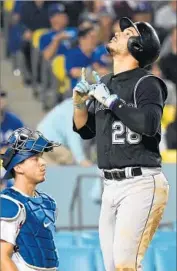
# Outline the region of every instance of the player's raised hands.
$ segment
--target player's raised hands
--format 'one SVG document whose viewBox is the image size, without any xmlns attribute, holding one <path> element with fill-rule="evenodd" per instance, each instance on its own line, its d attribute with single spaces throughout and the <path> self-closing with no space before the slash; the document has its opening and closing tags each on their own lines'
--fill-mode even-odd
<svg viewBox="0 0 177 271">
<path fill-rule="evenodd" d="M 81 73 L 81 79 L 76 85 L 73 90 L 73 96 L 74 106 L 78 108 L 82 108 L 85 106 L 85 102 L 88 98 L 89 99 L 88 93 L 90 89 L 90 85 L 89 84 L 86 80 L 86 69 L 84 68 L 82 68 Z"/>
<path fill-rule="evenodd" d="M 92 71 L 92 74 L 95 80 L 96 84 L 100 84 L 101 82 L 101 78 L 97 72 L 96 71 Z"/>
<path fill-rule="evenodd" d="M 100 77 L 96 71 L 93 71 L 92 73 L 94 78 L 96 82 L 96 84 L 94 84 L 90 85 L 89 96 L 93 97 L 99 102 L 105 106 L 105 107 L 110 108 L 111 104 L 118 98 L 117 95 L 111 95 L 109 90 L 107 86 L 102 82 Z"/>
<path fill-rule="evenodd" d="M 88 82 L 86 80 L 86 69 L 84 68 L 82 68 L 81 75 L 81 79 L 76 85 L 73 90 L 75 93 L 75 91 L 83 94 L 87 94 L 89 91 L 89 86 L 90 86 Z"/>
<path fill-rule="evenodd" d="M 86 81 L 86 68 L 83 67 L 81 70 L 81 81 Z"/>
</svg>

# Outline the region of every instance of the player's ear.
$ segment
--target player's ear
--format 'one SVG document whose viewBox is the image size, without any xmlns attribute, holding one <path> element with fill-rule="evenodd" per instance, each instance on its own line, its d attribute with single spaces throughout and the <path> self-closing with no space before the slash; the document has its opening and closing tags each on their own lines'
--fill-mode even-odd
<svg viewBox="0 0 177 271">
<path fill-rule="evenodd" d="M 14 168 L 15 173 L 19 174 L 23 174 L 23 164 L 21 163 L 19 164 L 17 164 Z"/>
</svg>

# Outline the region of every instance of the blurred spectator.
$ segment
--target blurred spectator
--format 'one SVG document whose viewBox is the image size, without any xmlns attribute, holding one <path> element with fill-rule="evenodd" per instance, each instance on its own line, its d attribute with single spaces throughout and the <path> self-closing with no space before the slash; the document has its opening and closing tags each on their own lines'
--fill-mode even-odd
<svg viewBox="0 0 177 271">
<path fill-rule="evenodd" d="M 16 0 L 14 6 L 14 8 L 12 12 L 11 22 L 12 24 L 16 24 L 20 21 L 21 17 L 20 15 L 21 13 L 21 9 L 23 5 L 25 2 L 26 1 Z"/>
<path fill-rule="evenodd" d="M 98 72 L 99 75 L 102 76 L 103 76 L 108 73 L 111 72 L 112 68 L 112 59 L 110 55 L 106 49 L 106 47 L 103 43 L 96 48 L 94 56 L 94 60 L 93 69 Z"/>
<path fill-rule="evenodd" d="M 114 36 L 116 32 L 119 32 L 120 30 L 119 20 L 118 19 L 114 21 L 112 28 L 112 36 Z"/>
<path fill-rule="evenodd" d="M 96 23 L 89 19 L 85 19 L 83 18 L 82 20 L 82 17 L 79 21 L 78 29 L 81 30 L 92 27 L 97 26 L 97 21 Z"/>
<path fill-rule="evenodd" d="M 105 8 L 105 1 L 102 1 L 97 0 L 93 1 L 85 1 L 84 3 L 85 7 L 84 11 L 80 14 L 79 19 L 80 20 L 89 20 L 93 22 L 91 23 L 98 23 L 99 20 L 98 11 L 99 13 L 102 8 Z"/>
<path fill-rule="evenodd" d="M 24 30 L 22 26 L 20 24 L 20 18 L 21 9 L 24 3 L 24 1 L 17 0 L 15 1 L 14 2 L 13 9 L 9 15 L 9 23 L 8 21 L 5 23 L 9 25 L 5 26 L 8 28 L 8 34 L 6 38 L 7 45 L 7 49 L 11 57 L 12 63 L 12 67 L 13 73 L 15 76 L 19 76 L 21 72 L 20 71 L 20 63 L 19 56 L 18 52 L 20 52 L 22 43 L 22 37 Z M 17 56 L 18 54 L 18 58 Z"/>
<path fill-rule="evenodd" d="M 24 57 L 25 63 L 25 67 L 27 70 L 28 76 L 27 74 L 25 79 L 24 77 L 24 82 L 27 84 L 31 84 L 31 44 L 30 44 L 32 37 L 33 31 L 43 28 L 49 28 L 50 26 L 48 14 L 48 8 L 50 1 L 47 1 L 35 0 L 33 1 L 29 1 L 24 3 L 21 8 L 21 14 L 20 12 L 21 20 L 21 24 L 24 29 L 23 37 L 22 50 Z"/>
<path fill-rule="evenodd" d="M 98 12 L 99 24 L 100 27 L 99 40 L 100 43 L 108 43 L 110 41 L 112 33 L 111 34 L 111 30 L 112 28 L 114 15 L 109 12 L 108 11 L 105 7 Z"/>
<path fill-rule="evenodd" d="M 169 124 L 169 126 L 167 128 L 166 134 L 167 148 L 169 149 L 173 149 L 177 150 L 177 114 L 176 112 L 176 117 L 173 123 Z"/>
<path fill-rule="evenodd" d="M 172 31 L 171 36 L 172 52 L 161 58 L 160 62 L 160 66 L 164 76 L 166 79 L 171 80 L 177 87 L 177 37 L 177 30 L 176 26 L 175 26 Z"/>
<path fill-rule="evenodd" d="M 13 180 L 11 179 L 7 180 L 2 177 L 4 176 L 6 171 L 5 170 L 1 165 L 0 167 L 0 192 L 7 187 L 9 187 L 13 186 Z"/>
<path fill-rule="evenodd" d="M 166 104 L 175 105 L 176 105 L 176 100 L 177 92 L 176 85 L 171 81 L 167 79 L 165 79 L 163 74 L 160 68 L 158 63 L 157 62 L 153 64 L 151 71 L 155 76 L 162 78 L 167 86 L 168 92 L 167 101 L 166 99 Z"/>
<path fill-rule="evenodd" d="M 38 125 L 36 129 L 44 134 L 44 136 L 50 140 L 61 143 L 63 145 L 59 148 L 58 148 L 49 154 L 47 152 L 45 156 L 48 162 L 60 164 L 71 164 L 76 163 L 82 166 L 89 166 L 92 164 L 86 157 L 84 151 L 83 142 L 81 138 L 74 132 L 72 128 L 73 108 L 73 104 L 72 97 L 64 101 L 51 110 Z"/>
<path fill-rule="evenodd" d="M 0 106 L 1 112 L 0 110 L 1 117 L 0 121 L 1 121 L 0 142 L 0 146 L 1 152 L 2 153 L 7 144 L 7 141 L 12 132 L 17 129 L 24 126 L 21 120 L 13 113 L 8 110 L 7 105 L 7 93 L 4 91 L 0 91 Z"/>
<path fill-rule="evenodd" d="M 87 67 L 91 66 L 94 62 L 94 52 L 97 45 L 98 40 L 97 37 L 97 32 L 94 27 L 90 27 L 79 31 L 78 36 L 78 41 L 79 45 L 74 48 L 69 50 L 66 59 L 66 68 L 69 76 L 71 80 L 71 88 L 73 89 L 81 75 L 81 71 L 82 67 Z"/>
<path fill-rule="evenodd" d="M 157 0 L 155 1 L 151 1 L 151 2 L 154 12 L 159 9 L 163 6 L 167 4 L 168 1 L 165 1 Z"/>
<path fill-rule="evenodd" d="M 158 10 L 156 11 L 154 15 L 154 22 L 156 27 L 164 29 L 166 32 L 170 30 L 175 24 L 176 26 L 176 18 L 177 4 L 176 0 L 170 0 L 170 1 L 166 3 L 167 4 L 163 6 Z"/>
<path fill-rule="evenodd" d="M 172 52 L 172 45 L 171 30 L 170 32 L 165 38 L 163 42 L 161 47 L 160 58 L 162 58 Z"/>
<path fill-rule="evenodd" d="M 107 9 L 106 1 L 107 2 L 106 0 L 96 0 L 94 1 L 93 2 L 93 9 L 94 13 L 99 13 L 100 11 L 101 10 L 106 8 Z"/>
<path fill-rule="evenodd" d="M 42 36 L 40 40 L 40 49 L 43 53 L 44 59 L 46 60 L 50 60 L 54 55 L 59 54 L 66 54 L 67 50 L 67 49 L 62 42 L 62 41 L 70 38 L 70 34 L 65 31 L 65 29 L 68 23 L 68 15 L 67 17 L 65 6 L 61 4 L 54 4 L 49 7 L 49 16 L 51 28 L 51 31 L 50 31 L 43 35 Z"/>
<path fill-rule="evenodd" d="M 137 22 L 142 21 L 148 22 L 152 24 L 153 18 L 153 11 L 152 6 L 150 1 L 138 1 L 137 4 L 134 9 L 133 15 L 132 17 L 133 21 Z"/>
<path fill-rule="evenodd" d="M 49 4 L 53 3 L 51 2 L 53 1 L 32 0 L 34 1 L 25 2 L 21 8 L 21 14 L 20 12 L 21 18 L 21 22 L 24 26 L 26 30 L 26 31 L 30 31 L 30 33 L 32 33 L 31 31 L 42 28 L 47 28 L 51 25 L 49 23 L 48 10 Z M 31 36 L 25 33 L 24 34 L 24 35 L 29 36 Z"/>
<path fill-rule="evenodd" d="M 131 19 L 132 19 L 133 13 L 133 9 L 135 5 L 134 6 L 134 1 L 125 1 L 117 0 L 119 1 L 114 1 L 113 6 L 116 18 L 119 20 L 120 18 L 125 16 L 130 18 Z"/>
<path fill-rule="evenodd" d="M 174 83 L 167 79 L 165 79 L 163 74 L 159 66 L 159 63 L 157 62 L 155 63 L 154 63 L 151 69 L 151 71 L 154 75 L 159 77 L 162 78 L 167 86 L 168 92 L 167 100 L 166 101 L 166 105 L 172 105 L 176 106 L 176 98 L 177 94 L 176 85 Z M 161 138 L 160 147 L 160 151 L 162 151 L 168 148 L 167 144 L 166 131 L 167 133 L 166 128 L 162 127 L 164 126 L 162 124 L 161 133 Z"/>
<path fill-rule="evenodd" d="M 0 1 L 0 29 L 3 28 L 4 24 L 4 20 L 3 7 L 3 1 Z"/>
<path fill-rule="evenodd" d="M 100 10 L 98 10 L 98 19 L 99 17 L 98 28 L 99 34 L 98 41 L 99 45 L 96 48 L 94 54 L 94 60 L 93 69 L 97 71 L 99 75 L 103 76 L 108 73 L 112 70 L 112 59 L 106 48 L 107 43 L 109 42 L 112 36 L 112 31 L 111 31 L 113 23 L 113 13 L 111 13 L 112 9 L 110 7 L 110 11 L 108 11 L 108 6 L 106 6 L 106 2 L 105 0 L 103 8 L 102 6 Z M 98 3 L 97 4 L 99 7 Z"/>
<path fill-rule="evenodd" d="M 78 25 L 78 20 L 79 16 L 82 12 L 84 10 L 85 4 L 84 6 L 84 1 L 65 1 L 67 0 L 63 1 L 66 7 L 67 12 L 69 19 L 69 26 L 73 27 L 77 27 Z"/>
<path fill-rule="evenodd" d="M 2 166 L 1 164 L 0 167 L 0 193 L 6 186 L 6 184 L 4 178 L 3 180 L 3 176 L 5 175 L 5 170 Z"/>
</svg>

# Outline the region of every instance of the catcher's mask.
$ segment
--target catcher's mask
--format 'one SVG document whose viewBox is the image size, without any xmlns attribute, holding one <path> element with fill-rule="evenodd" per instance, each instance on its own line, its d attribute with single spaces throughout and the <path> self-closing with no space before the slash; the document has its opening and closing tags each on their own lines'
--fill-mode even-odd
<svg viewBox="0 0 177 271">
<path fill-rule="evenodd" d="M 54 147 L 57 147 L 61 145 L 59 144 L 48 140 L 38 131 L 32 131 L 31 129 L 27 128 L 20 128 L 16 130 L 15 130 L 9 138 L 7 144 L 8 142 L 8 147 L 4 155 L 2 155 L 3 165 L 3 166 L 6 170 L 5 174 L 4 179 L 9 179 L 13 177 L 12 174 L 12 170 L 16 165 L 33 156 L 39 153 L 47 152 L 52 151 Z"/>
</svg>

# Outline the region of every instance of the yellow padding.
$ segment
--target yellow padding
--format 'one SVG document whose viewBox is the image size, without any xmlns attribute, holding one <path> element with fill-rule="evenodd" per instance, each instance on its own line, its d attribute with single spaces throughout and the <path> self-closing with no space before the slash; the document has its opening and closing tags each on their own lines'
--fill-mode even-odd
<svg viewBox="0 0 177 271">
<path fill-rule="evenodd" d="M 52 69 L 53 73 L 55 76 L 59 81 L 63 81 L 66 75 L 65 66 L 65 57 L 64 55 L 60 55 L 56 57 L 55 57 L 53 61 L 52 62 Z"/>
<path fill-rule="evenodd" d="M 39 49 L 39 44 L 41 36 L 49 30 L 47 29 L 38 29 L 34 31 L 32 38 L 32 46 L 37 49 L 38 47 Z"/>
<path fill-rule="evenodd" d="M 3 3 L 3 7 L 4 11 L 8 12 L 12 12 L 14 8 L 15 2 L 14 0 L 4 0 Z"/>
<path fill-rule="evenodd" d="M 174 121 L 175 120 L 176 106 L 172 105 L 167 105 L 164 107 L 163 114 L 161 123 L 164 130 L 165 129 L 166 129 L 168 125 Z"/>
<path fill-rule="evenodd" d="M 60 93 L 64 93 L 70 89 L 70 81 L 67 75 L 65 67 L 65 57 L 64 55 L 60 55 L 56 57 L 55 57 L 52 62 L 52 71 L 55 77 L 58 79 L 59 83 L 59 91 Z"/>
<path fill-rule="evenodd" d="M 177 154 L 177 150 L 165 150 L 161 152 L 162 160 L 163 163 L 176 163 L 177 159 L 176 158 Z"/>
<path fill-rule="evenodd" d="M 4 160 L 0 159 L 0 170 L 3 166 L 3 161 Z"/>
</svg>

